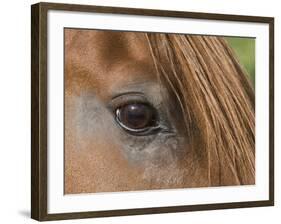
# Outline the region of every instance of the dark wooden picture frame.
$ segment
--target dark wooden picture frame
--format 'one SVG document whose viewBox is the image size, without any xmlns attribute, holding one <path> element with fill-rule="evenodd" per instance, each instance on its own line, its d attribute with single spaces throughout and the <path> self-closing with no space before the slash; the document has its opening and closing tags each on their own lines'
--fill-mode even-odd
<svg viewBox="0 0 281 224">
<path fill-rule="evenodd" d="M 31 57 L 32 61 L 31 68 L 31 127 L 32 140 L 31 143 L 31 187 L 31 218 L 41 221 L 50 220 L 69 219 L 132 215 L 178 212 L 221 209 L 249 207 L 270 206 L 274 206 L 274 18 L 268 17 L 245 16 L 201 13 L 174 11 L 166 11 L 130 8 L 122 8 L 82 5 L 61 4 L 51 3 L 39 3 L 31 6 L 31 37 L 32 41 L 31 48 Z M 48 214 L 47 207 L 47 156 L 48 152 L 47 147 L 47 83 L 47 12 L 50 10 L 56 10 L 105 13 L 120 14 L 139 15 L 181 18 L 191 18 L 211 20 L 219 20 L 249 22 L 262 23 L 269 24 L 269 75 L 270 104 L 269 111 L 270 120 L 269 135 L 269 200 L 226 203 L 162 207 L 145 208 L 117 210 L 80 212 L 56 214 Z"/>
</svg>

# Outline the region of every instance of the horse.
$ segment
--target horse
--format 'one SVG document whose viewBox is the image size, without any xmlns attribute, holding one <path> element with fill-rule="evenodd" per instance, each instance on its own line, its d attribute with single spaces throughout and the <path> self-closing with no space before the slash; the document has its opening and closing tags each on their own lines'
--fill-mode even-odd
<svg viewBox="0 0 281 224">
<path fill-rule="evenodd" d="M 255 185 L 255 101 L 254 90 L 245 72 L 224 37 L 218 36 L 100 30 L 86 29 L 64 28 L 64 144 L 64 188 L 65 194 L 134 191 L 243 185 Z"/>
</svg>

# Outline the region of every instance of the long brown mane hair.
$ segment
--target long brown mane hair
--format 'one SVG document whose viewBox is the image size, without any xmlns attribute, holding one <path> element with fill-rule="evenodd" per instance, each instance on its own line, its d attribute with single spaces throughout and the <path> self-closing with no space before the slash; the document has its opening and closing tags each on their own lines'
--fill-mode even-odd
<svg viewBox="0 0 281 224">
<path fill-rule="evenodd" d="M 234 56 L 234 52 L 230 48 L 223 37 L 194 35 L 156 34 L 146 34 L 146 38 L 149 44 L 151 53 L 158 76 L 159 81 L 169 92 L 172 95 L 179 106 L 184 121 L 186 132 L 194 141 L 200 142 L 201 147 L 195 149 L 199 161 L 207 161 L 209 186 L 252 184 L 255 182 L 255 148 L 254 91 L 244 71 Z"/>
</svg>

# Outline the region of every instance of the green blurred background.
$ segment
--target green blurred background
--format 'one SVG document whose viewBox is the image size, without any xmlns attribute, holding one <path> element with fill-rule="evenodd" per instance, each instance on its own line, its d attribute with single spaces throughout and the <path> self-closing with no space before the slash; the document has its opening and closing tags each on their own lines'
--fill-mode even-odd
<svg viewBox="0 0 281 224">
<path fill-rule="evenodd" d="M 249 77 L 253 84 L 254 87 L 255 85 L 255 39 L 253 38 L 230 37 L 229 37 L 224 38 L 226 39 L 232 48 L 235 52 L 241 64 L 249 75 Z"/>
</svg>

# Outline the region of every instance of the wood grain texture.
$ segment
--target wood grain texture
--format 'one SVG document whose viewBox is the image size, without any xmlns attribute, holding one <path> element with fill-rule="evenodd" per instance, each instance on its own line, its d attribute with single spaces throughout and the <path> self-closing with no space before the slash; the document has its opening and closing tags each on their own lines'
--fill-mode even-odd
<svg viewBox="0 0 281 224">
<path fill-rule="evenodd" d="M 47 10 L 39 4 L 37 4 L 32 6 L 31 11 L 31 35 L 32 39 L 31 50 L 31 104 L 31 187 L 31 217 L 37 220 L 43 220 L 47 215 Z"/>
</svg>

